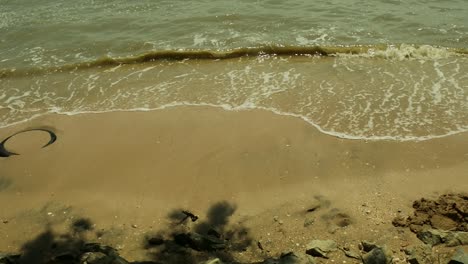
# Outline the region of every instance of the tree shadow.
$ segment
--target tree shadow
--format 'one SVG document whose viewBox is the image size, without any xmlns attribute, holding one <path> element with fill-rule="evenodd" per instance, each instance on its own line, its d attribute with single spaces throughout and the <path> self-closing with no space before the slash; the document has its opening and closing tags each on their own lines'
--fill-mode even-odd
<svg viewBox="0 0 468 264">
<path fill-rule="evenodd" d="M 11 256 L 7 263 L 30 264 L 52 264 L 56 263 L 65 264 L 78 263 L 81 253 L 87 244 L 84 238 L 85 232 L 93 230 L 93 224 L 89 219 L 83 218 L 79 218 L 72 223 L 67 233 L 63 234 L 59 234 L 53 231 L 51 224 L 47 224 L 44 231 L 32 240 L 24 244 L 21 249 L 21 255 Z"/>
<path fill-rule="evenodd" d="M 218 258 L 224 262 L 234 262 L 234 253 L 244 251 L 252 244 L 252 240 L 249 234 L 249 230 L 241 224 L 233 225 L 229 225 L 229 219 L 237 209 L 235 205 L 224 201 L 214 204 L 209 208 L 205 219 L 199 219 L 199 217 L 189 211 L 180 209 L 172 211 L 168 216 L 170 223 L 165 229 L 160 231 L 155 234 L 148 235 L 145 241 L 145 248 L 149 250 L 150 259 L 156 263 L 161 263 L 168 264 L 179 263 L 194 264 L 211 259 Z"/>
<path fill-rule="evenodd" d="M 144 249 L 148 251 L 148 259 L 136 262 L 129 262 L 119 256 L 118 252 L 111 247 L 87 241 L 86 237 L 93 232 L 97 235 L 100 231 L 94 229 L 94 225 L 90 219 L 80 218 L 71 223 L 66 232 L 56 232 L 53 227 L 53 223 L 47 222 L 43 232 L 22 246 L 20 254 L 5 256 L 0 255 L 0 264 L 69 264 L 92 263 L 125 264 L 173 264 L 177 263 L 191 264 L 200 263 L 217 258 L 224 263 L 236 263 L 234 254 L 246 251 L 252 244 L 252 239 L 247 228 L 240 223 L 231 223 L 230 219 L 236 211 L 236 205 L 223 201 L 210 206 L 205 217 L 200 217 L 189 211 L 180 209 L 171 211 L 168 215 L 169 224 L 158 232 L 145 237 Z M 260 263 L 277 263 L 268 260 Z"/>
</svg>

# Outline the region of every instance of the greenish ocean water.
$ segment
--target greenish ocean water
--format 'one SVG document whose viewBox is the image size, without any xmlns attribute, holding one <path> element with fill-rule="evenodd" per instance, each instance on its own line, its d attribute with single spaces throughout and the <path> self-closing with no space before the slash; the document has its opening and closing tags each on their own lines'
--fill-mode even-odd
<svg viewBox="0 0 468 264">
<path fill-rule="evenodd" d="M 0 0 L 0 126 L 7 126 L 51 112 L 69 114 L 126 110 L 143 111 L 181 105 L 209 105 L 231 110 L 266 109 L 276 113 L 300 117 L 325 133 L 345 138 L 364 139 L 421 140 L 468 131 L 468 4 L 465 0 L 423 1 L 374 0 L 370 1 L 351 0 L 313 1 L 298 0 L 284 1 L 273 0 L 265 1 L 130 1 Z"/>
</svg>

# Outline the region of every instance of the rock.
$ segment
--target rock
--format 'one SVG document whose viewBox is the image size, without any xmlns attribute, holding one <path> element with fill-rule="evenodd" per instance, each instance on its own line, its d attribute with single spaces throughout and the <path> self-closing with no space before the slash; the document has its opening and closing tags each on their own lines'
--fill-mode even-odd
<svg viewBox="0 0 468 264">
<path fill-rule="evenodd" d="M 316 257 L 320 257 L 327 258 L 327 253 L 337 250 L 337 245 L 335 241 L 331 240 L 312 240 L 307 246 L 306 253 L 309 255 Z"/>
<path fill-rule="evenodd" d="M 315 217 L 314 217 L 311 215 L 307 215 L 305 218 L 304 223 L 304 227 L 307 227 L 311 225 L 315 222 Z"/>
<path fill-rule="evenodd" d="M 288 253 L 283 254 L 278 258 L 277 259 L 271 258 L 265 260 L 265 261 L 257 263 L 255 264 L 316 264 L 316 262 L 313 257 L 310 256 L 302 253 L 296 253 L 290 252 Z"/>
<path fill-rule="evenodd" d="M 468 253 L 464 250 L 461 248 L 459 248 L 452 257 L 448 264 L 468 264 Z"/>
<path fill-rule="evenodd" d="M 20 255 L 14 255 L 10 254 L 0 253 L 0 264 L 15 264 L 20 263 Z"/>
<path fill-rule="evenodd" d="M 405 252 L 408 255 L 407 259 L 410 264 L 431 264 L 433 263 L 432 258 L 432 249 L 430 245 L 418 245 L 420 246 L 416 246 L 406 249 Z"/>
<path fill-rule="evenodd" d="M 361 255 L 359 253 L 349 249 L 343 249 L 343 251 L 345 255 L 346 256 L 350 258 L 359 259 L 359 260 L 361 259 Z"/>
<path fill-rule="evenodd" d="M 88 252 L 84 254 L 83 254 L 80 259 L 80 264 L 111 264 L 113 259 L 105 254 L 101 252 Z"/>
<path fill-rule="evenodd" d="M 452 230 L 468 232 L 468 225 L 465 217 L 468 215 L 468 194 L 464 193 L 450 193 L 448 194 L 442 195 L 436 200 L 425 199 L 423 198 L 414 202 L 413 205 L 414 211 L 414 215 L 408 218 L 407 223 L 411 230 L 416 233 L 424 230 L 430 228 L 445 230 Z"/>
<path fill-rule="evenodd" d="M 464 245 L 468 245 L 468 232 L 452 232 L 453 236 L 450 236 L 450 240 L 447 241 L 447 246 L 451 246 L 451 247 L 455 246 Z"/>
<path fill-rule="evenodd" d="M 316 262 L 313 257 L 303 253 L 294 253 L 295 258 L 293 258 L 295 262 L 293 262 L 291 263 L 298 264 L 315 264 Z M 286 262 L 284 263 L 281 264 L 290 264 Z"/>
<path fill-rule="evenodd" d="M 433 215 L 430 220 L 431 226 L 436 229 L 447 230 L 457 229 L 458 224 L 457 222 L 445 216 L 436 214 L 437 215 Z"/>
<path fill-rule="evenodd" d="M 375 243 L 367 241 L 362 241 L 360 245 L 361 249 L 365 252 L 369 252 L 373 249 L 378 247 Z"/>
<path fill-rule="evenodd" d="M 405 227 L 409 226 L 407 224 L 407 218 L 402 216 L 398 216 L 392 220 L 392 222 L 393 226 L 398 227 Z"/>
<path fill-rule="evenodd" d="M 104 246 L 97 243 L 88 243 L 83 246 L 82 252 L 86 252 L 81 256 L 81 260 L 80 264 L 128 264 L 130 263 L 118 255 L 117 251 L 113 248 L 108 246 Z"/>
<path fill-rule="evenodd" d="M 417 237 L 426 244 L 433 246 L 444 243 L 448 240 L 449 233 L 442 231 L 434 229 L 431 229 L 417 233 Z"/>
<path fill-rule="evenodd" d="M 447 231 L 443 231 L 434 229 L 428 229 L 430 230 L 423 231 L 418 233 L 417 236 L 420 240 L 429 245 L 434 246 L 440 244 L 445 244 L 451 247 L 462 245 L 468 245 L 468 232 Z"/>
<path fill-rule="evenodd" d="M 385 253 L 384 249 L 383 249 L 379 247 L 375 247 L 368 253 L 364 255 L 362 259 L 364 264 L 385 264 L 390 263 L 391 259 L 389 258 L 387 258 L 387 256 Z"/>
</svg>

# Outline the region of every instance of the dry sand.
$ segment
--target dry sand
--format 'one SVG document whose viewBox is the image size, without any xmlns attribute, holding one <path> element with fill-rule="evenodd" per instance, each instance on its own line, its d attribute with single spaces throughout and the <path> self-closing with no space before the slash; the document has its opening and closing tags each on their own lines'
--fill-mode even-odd
<svg viewBox="0 0 468 264">
<path fill-rule="evenodd" d="M 449 191 L 456 192 L 468 190 L 468 134 L 464 133 L 443 138 L 419 142 L 371 141 L 341 139 L 323 134 L 301 119 L 283 116 L 260 110 L 232 112 L 206 107 L 179 107 L 147 112 L 121 112 L 67 116 L 61 115 L 47 115 L 16 126 L 0 129 L 0 140 L 26 128 L 49 128 L 57 134 L 57 142 L 45 148 L 40 148 L 47 139 L 40 133 L 19 134 L 5 144 L 22 155 L 0 158 L 0 221 L 0 251 L 17 252 L 25 242 L 32 239 L 48 225 L 58 229 L 81 216 L 91 219 L 95 229 L 87 235 L 90 240 L 102 241 L 118 248 L 123 256 L 130 260 L 144 259 L 149 252 L 142 246 L 146 234 L 167 228 L 167 214 L 177 208 L 187 209 L 203 218 L 211 205 L 224 200 L 235 206 L 236 210 L 229 224 L 246 226 L 253 241 L 260 241 L 264 249 L 260 252 L 255 243 L 245 252 L 236 256 L 242 260 L 257 259 L 261 256 L 275 255 L 288 250 L 303 250 L 307 242 L 313 239 L 334 239 L 341 245 L 347 245 L 354 249 L 360 240 L 371 240 L 388 245 L 398 257 L 398 248 L 417 239 L 413 234 L 397 231 L 391 224 L 392 219 L 399 214 L 409 214 L 413 200 L 423 197 L 433 197 Z M 323 205 L 312 214 L 305 212 L 318 201 Z M 337 254 L 336 261 L 347 261 Z"/>
</svg>

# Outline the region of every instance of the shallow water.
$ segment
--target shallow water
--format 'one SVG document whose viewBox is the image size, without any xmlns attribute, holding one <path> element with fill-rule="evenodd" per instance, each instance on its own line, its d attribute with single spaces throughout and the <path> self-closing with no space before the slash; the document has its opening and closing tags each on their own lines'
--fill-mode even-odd
<svg viewBox="0 0 468 264">
<path fill-rule="evenodd" d="M 92 1 L 0 1 L 0 126 L 6 126 L 50 112 L 67 113 L 98 112 L 120 110 L 147 110 L 179 105 L 211 105 L 233 110 L 260 108 L 301 118 L 328 134 L 346 138 L 369 139 L 420 140 L 448 135 L 468 130 L 468 20 L 466 16 L 468 5 L 462 1 L 414 1 L 410 3 L 399 1 L 299 1 L 195 1 L 141 1 L 137 2 L 115 1 L 98 2 Z"/>
</svg>

